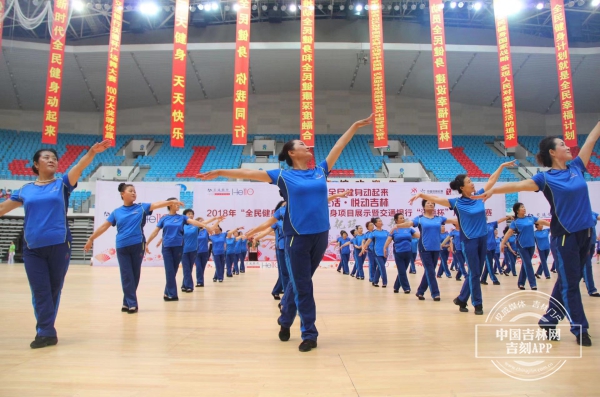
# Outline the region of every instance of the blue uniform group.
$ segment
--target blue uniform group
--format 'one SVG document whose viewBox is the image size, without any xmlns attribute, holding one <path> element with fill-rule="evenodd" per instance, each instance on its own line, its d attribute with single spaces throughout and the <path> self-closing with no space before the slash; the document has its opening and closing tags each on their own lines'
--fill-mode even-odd
<svg viewBox="0 0 600 397">
<path fill-rule="evenodd" d="M 138 304 L 136 292 L 140 280 L 141 268 L 145 251 L 145 237 L 143 233 L 143 229 L 146 222 L 147 216 L 152 214 L 150 203 L 141 203 L 128 206 L 122 206 L 116 209 L 108 216 L 106 221 L 117 227 L 116 244 L 116 250 L 124 296 L 123 299 L 123 308 L 138 308 Z"/>
<path fill-rule="evenodd" d="M 319 334 L 315 325 L 316 315 L 316 307 L 313 292 L 312 276 L 318 267 L 329 243 L 328 237 L 330 226 L 326 179 L 330 171 L 327 162 L 323 161 L 313 169 L 302 170 L 292 169 L 287 170 L 277 169 L 267 171 L 272 183 L 278 186 L 287 206 L 283 219 L 283 232 L 285 236 L 285 247 L 286 262 L 290 279 L 283 297 L 279 324 L 283 327 L 290 328 L 294 321 L 297 312 L 300 317 L 301 323 L 302 339 L 316 341 Z"/>
<path fill-rule="evenodd" d="M 561 318 L 561 309 L 555 304 L 555 300 L 567 310 L 570 316 L 571 326 L 571 332 L 577 336 L 581 333 L 587 333 L 589 326 L 583 307 L 579 285 L 583 275 L 583 270 L 590 251 L 592 229 L 595 225 L 590 202 L 588 187 L 584 176 L 585 166 L 580 158 L 576 157 L 564 170 L 553 169 L 534 175 L 533 180 L 549 202 L 552 216 L 550 228 L 553 242 L 556 247 L 556 254 L 555 263 L 558 274 L 557 280 L 552 292 L 547 313 L 540 321 L 541 326 L 555 326 Z"/>
<path fill-rule="evenodd" d="M 215 274 L 213 278 L 213 282 L 216 281 L 223 282 L 224 277 L 225 263 L 225 256 L 226 252 L 225 249 L 226 239 L 227 233 L 220 233 L 208 236 L 212 244 L 212 252 L 213 258 L 215 265 Z"/>
<path fill-rule="evenodd" d="M 483 266 L 486 261 L 488 228 L 484 203 L 480 200 L 476 200 L 460 196 L 462 197 L 449 199 L 450 207 L 456 214 L 460 227 L 462 252 L 465 258 L 468 268 L 468 276 L 464 282 L 457 300 L 466 305 L 470 296 L 472 303 L 477 309 L 482 307 L 482 299 L 480 279 Z M 481 189 L 475 194 L 481 194 L 485 191 Z"/>
<path fill-rule="evenodd" d="M 511 249 L 505 248 L 504 252 L 508 265 L 513 276 L 517 276 L 516 269 L 516 262 L 517 258 L 516 254 L 517 252 L 516 237 L 514 234 L 509 237 L 507 241 L 507 245 L 509 245 Z"/>
<path fill-rule="evenodd" d="M 285 236 L 283 232 L 283 221 L 286 209 L 285 205 L 276 210 L 273 216 L 277 221 L 272 227 L 275 233 L 276 247 L 276 256 L 278 267 L 278 278 L 271 295 L 278 295 L 285 292 L 285 290 L 289 281 L 289 273 L 287 267 L 285 253 Z"/>
<path fill-rule="evenodd" d="M 386 268 L 387 256 L 387 252 L 384 251 L 386 241 L 389 235 L 389 231 L 384 230 L 375 229 L 370 233 L 373 244 L 373 249 L 375 254 L 375 258 L 376 268 L 374 278 L 372 282 L 375 287 L 379 282 L 380 276 L 382 280 L 382 286 L 385 287 L 387 286 L 387 273 Z"/>
<path fill-rule="evenodd" d="M 178 298 L 176 277 L 183 254 L 184 231 L 184 227 L 187 223 L 187 216 L 179 214 L 170 214 L 161 217 L 157 225 L 163 232 L 162 253 L 164 262 L 166 282 L 164 294 L 165 298 L 172 299 Z"/>
<path fill-rule="evenodd" d="M 69 196 L 78 184 L 71 185 L 68 175 L 64 176 L 44 185 L 38 186 L 33 183 L 26 184 L 12 193 L 10 200 L 22 203 L 25 211 L 23 256 L 25 269 L 32 293 L 32 301 L 36 320 L 36 336 L 43 337 L 57 337 L 55 323 L 59 305 L 62 288 L 69 265 L 71 254 L 71 243 L 72 239 L 67 220 L 67 212 Z"/>
<path fill-rule="evenodd" d="M 421 215 L 413 219 L 413 226 L 418 228 L 420 233 L 420 237 L 418 246 L 419 252 L 424 269 L 424 274 L 417 290 L 417 296 L 422 297 L 426 290 L 430 288 L 432 298 L 436 299 L 440 297 L 440 293 L 435 274 L 435 267 L 439 258 L 440 248 L 440 232 L 441 226 L 445 224 L 447 219 L 438 215 L 431 218 Z"/>
<path fill-rule="evenodd" d="M 364 270 L 363 268 L 366 254 L 360 255 L 362 248 L 362 244 L 365 239 L 365 234 L 355 235 L 351 242 L 354 246 L 354 251 L 353 249 L 355 263 L 356 273 L 356 279 L 364 279 Z"/>
<path fill-rule="evenodd" d="M 487 235 L 486 244 L 487 248 L 486 255 L 486 265 L 482 272 L 481 281 L 482 283 L 486 283 L 488 274 L 489 274 L 492 281 L 495 285 L 499 284 L 499 280 L 494 273 L 494 261 L 496 248 L 496 244 L 495 231 L 498 227 L 498 222 L 495 221 L 487 223 Z"/>
<path fill-rule="evenodd" d="M 454 228 L 450 234 L 454 251 L 453 252 L 453 256 L 457 270 L 458 271 L 456 277 L 457 280 L 460 280 L 462 276 L 466 276 L 467 274 L 465 267 L 465 261 L 464 256 L 462 252 L 461 235 L 460 231 Z"/>
<path fill-rule="evenodd" d="M 351 239 L 348 237 L 344 238 L 340 237 L 336 240 L 340 248 L 340 263 L 338 266 L 338 273 L 341 269 L 344 275 L 349 274 L 349 265 L 351 250 L 350 245 L 343 246 L 347 243 L 351 243 Z"/>
<path fill-rule="evenodd" d="M 182 259 L 183 280 L 182 285 L 182 291 L 189 292 L 193 291 L 194 286 L 192 274 L 193 267 L 196 260 L 198 248 L 198 240 L 199 228 L 193 225 L 185 224 L 184 227 L 184 239 Z"/>
</svg>

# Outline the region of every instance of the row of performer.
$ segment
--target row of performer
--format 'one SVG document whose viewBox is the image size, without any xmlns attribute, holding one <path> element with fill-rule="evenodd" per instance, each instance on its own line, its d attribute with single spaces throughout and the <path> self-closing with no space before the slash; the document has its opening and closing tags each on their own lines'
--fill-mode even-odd
<svg viewBox="0 0 600 397">
<path fill-rule="evenodd" d="M 523 181 L 495 186 L 502 170 L 514 163 L 503 163 L 482 187 L 476 187 L 467 174 L 456 175 L 449 187 L 458 194 L 452 198 L 419 193 L 409 201 L 421 200 L 424 213 L 410 220 L 398 219 L 393 231 L 384 231 L 382 219 L 372 219 L 373 230 L 367 232 L 359 247 L 359 257 L 372 256 L 385 286 L 387 281 L 383 266 L 390 235 L 406 235 L 404 247 L 418 234 L 418 249 L 425 272 L 416 293 L 422 301 L 428 288 L 435 302 L 441 299 L 434 268 L 441 250 L 440 233 L 441 225 L 452 224 L 459 233 L 459 241 L 453 240 L 468 269 L 459 295 L 453 299 L 460 312 L 467 312 L 470 301 L 477 316 L 484 313 L 481 286 L 482 273 L 487 271 L 494 282 L 494 271 L 487 266 L 489 252 L 488 239 L 490 227 L 497 228 L 497 222 L 488 222 L 484 202 L 493 195 L 524 191 L 541 192 L 549 202 L 552 217 L 550 223 L 527 215 L 522 205 L 515 209 L 515 216 L 501 242 L 501 248 L 516 234 L 517 249 L 524 263 L 524 274 L 533 289 L 536 280 L 530 262 L 534 248 L 534 225 L 549 226 L 557 276 L 546 313 L 538 322 L 551 341 L 558 321 L 568 319 L 577 344 L 588 346 L 592 344 L 579 286 L 591 251 L 597 217 L 592 210 L 585 175 L 594 146 L 600 135 L 600 121 L 591 131 L 576 158 L 560 137 L 546 137 L 540 141 L 537 159 L 540 165 L 549 169 Z M 284 202 L 270 219 L 243 234 L 237 229 L 222 233 L 219 218 L 207 221 L 194 219 L 194 214 L 178 215 L 180 201 L 169 200 L 148 204 L 135 204 L 135 188 L 122 186 L 123 206 L 113 212 L 103 227 L 117 226 L 117 255 L 126 263 L 141 263 L 145 251 L 160 230 L 155 230 L 146 242 L 141 227 L 148 213 L 158 208 L 169 207 L 170 215 L 161 219 L 158 229 L 162 229 L 162 246 L 167 282 L 164 295 L 166 300 L 178 296 L 174 276 L 185 249 L 185 230 L 187 226 L 206 230 L 213 242 L 213 256 L 222 256 L 214 278 L 222 279 L 221 265 L 227 263 L 227 248 L 220 252 L 217 246 L 228 239 L 239 240 L 275 229 L 284 249 L 277 249 L 281 272 L 280 282 L 283 295 L 277 320 L 279 341 L 289 341 L 296 316 L 300 317 L 301 342 L 298 348 L 302 353 L 317 348 L 318 335 L 312 278 L 329 246 L 329 217 L 327 177 L 344 149 L 359 129 L 372 123 L 372 116 L 354 123 L 338 140 L 325 159 L 309 167 L 314 155 L 301 140 L 285 142 L 278 159 L 287 163 L 290 169 L 259 170 L 237 169 L 212 170 L 198 175 L 199 179 L 210 180 L 220 177 L 251 180 L 277 185 Z M 25 212 L 23 257 L 36 317 L 36 336 L 29 346 L 36 348 L 57 345 L 58 339 L 55 324 L 62 287 L 70 261 L 71 237 L 66 216 L 69 196 L 77 184 L 82 172 L 92 161 L 95 155 L 107 149 L 111 142 L 105 141 L 94 145 L 66 175 L 57 179 L 58 157 L 54 149 L 41 149 L 33 155 L 33 169 L 39 179 L 13 192 L 10 200 L 0 204 L 0 217 L 20 206 L 24 206 Z M 436 205 L 449 208 L 457 216 L 451 220 L 434 214 L 433 210 Z M 129 282 L 133 291 L 139 280 L 139 267 L 131 265 Z M 123 308 L 138 309 L 137 303 L 124 299 Z M 399 272 L 399 286 L 406 290 L 407 284 L 402 286 L 404 272 Z M 189 253 L 188 263 L 197 256 L 197 251 Z M 378 285 L 375 269 L 371 282 Z"/>
</svg>

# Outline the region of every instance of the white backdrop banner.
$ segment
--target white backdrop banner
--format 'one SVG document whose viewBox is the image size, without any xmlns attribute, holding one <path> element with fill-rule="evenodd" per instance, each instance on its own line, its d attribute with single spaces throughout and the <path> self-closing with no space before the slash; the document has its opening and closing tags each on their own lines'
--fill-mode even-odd
<svg viewBox="0 0 600 397">
<path fill-rule="evenodd" d="M 96 229 L 105 222 L 111 212 L 123 204 L 118 189 L 119 182 L 98 181 L 96 185 L 95 216 L 94 225 Z M 165 200 L 171 197 L 180 197 L 181 186 L 174 183 L 135 183 L 138 203 L 146 202 L 150 203 Z M 93 250 L 93 265 L 114 266 L 118 265 L 116 253 L 116 227 L 111 227 L 101 236 L 94 241 Z M 152 215 L 147 217 L 144 232 L 146 238 L 152 233 L 161 217 L 168 213 L 167 208 L 154 211 Z M 142 266 L 163 266 L 163 262 L 160 248 L 156 248 L 153 242 L 150 255 L 146 255 Z"/>
<path fill-rule="evenodd" d="M 389 230 L 393 224 L 393 215 L 402 212 L 409 220 L 422 213 L 421 200 L 416 201 L 412 206 L 408 204 L 409 199 L 419 192 L 451 198 L 457 196 L 448 187 L 448 182 L 412 183 L 368 183 L 350 182 L 348 183 L 329 183 L 329 195 L 349 190 L 352 192 L 350 197 L 333 201 L 329 204 L 331 229 L 329 235 L 330 242 L 323 261 L 336 261 L 339 257 L 339 253 L 335 246 L 341 230 L 349 232 L 358 225 L 363 225 L 373 217 L 380 217 L 384 223 L 384 229 Z M 221 224 L 223 231 L 237 227 L 253 228 L 268 219 L 272 214 L 277 203 L 281 200 L 277 186 L 261 183 L 208 183 L 204 182 L 191 184 L 194 192 L 194 209 L 197 216 L 208 218 L 219 216 L 228 216 Z M 485 203 L 490 222 L 505 216 L 505 196 L 497 195 Z M 274 240 L 271 236 L 261 240 L 261 246 L 258 253 L 258 259 L 262 261 L 275 261 Z M 453 212 L 447 208 L 438 206 L 437 213 L 448 218 L 455 218 Z M 390 249 L 390 260 L 394 256 Z"/>
</svg>

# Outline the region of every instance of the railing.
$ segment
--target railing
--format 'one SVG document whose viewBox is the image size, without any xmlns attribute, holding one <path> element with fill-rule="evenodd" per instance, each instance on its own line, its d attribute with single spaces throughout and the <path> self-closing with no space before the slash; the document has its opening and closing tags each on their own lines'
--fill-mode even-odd
<svg viewBox="0 0 600 397">
<path fill-rule="evenodd" d="M 385 161 L 382 161 L 382 171 L 385 177 L 388 178 L 390 174 L 390 171 Z"/>
</svg>

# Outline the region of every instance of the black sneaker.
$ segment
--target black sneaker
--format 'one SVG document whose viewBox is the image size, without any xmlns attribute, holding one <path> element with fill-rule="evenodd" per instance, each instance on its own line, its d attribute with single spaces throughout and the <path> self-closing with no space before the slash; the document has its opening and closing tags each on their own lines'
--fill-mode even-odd
<svg viewBox="0 0 600 397">
<path fill-rule="evenodd" d="M 442 299 L 440 297 L 436 297 L 432 299 L 435 301 L 439 301 Z"/>
<path fill-rule="evenodd" d="M 197 286 L 195 287 L 204 287 L 204 284 L 200 283 L 195 285 Z"/>
<path fill-rule="evenodd" d="M 375 287 L 379 287 L 379 285 L 374 283 L 372 283 L 372 286 Z"/>
<path fill-rule="evenodd" d="M 411 291 L 409 290 L 403 292 L 406 294 L 410 294 Z"/>
<path fill-rule="evenodd" d="M 484 285 L 488 285 L 489 284 L 485 281 L 480 281 L 480 284 Z"/>
<path fill-rule="evenodd" d="M 535 276 L 537 279 L 541 279 L 541 276 L 539 274 L 535 274 Z"/>
<path fill-rule="evenodd" d="M 553 325 L 540 325 L 540 328 L 544 330 L 546 332 L 546 336 L 549 341 L 560 341 L 560 337 L 555 336 L 557 335 L 550 336 L 550 330 L 555 330 L 557 326 Z"/>
<path fill-rule="evenodd" d="M 523 286 L 519 286 L 517 287 L 521 290 L 525 290 L 525 287 Z"/>
<path fill-rule="evenodd" d="M 557 273 L 557 271 L 555 270 L 551 270 L 552 273 Z"/>
<path fill-rule="evenodd" d="M 475 315 L 482 315 L 484 314 L 482 305 L 476 305 L 475 308 Z"/>
<path fill-rule="evenodd" d="M 163 297 L 164 301 L 177 301 L 179 300 L 178 297 L 173 297 L 165 296 Z"/>
<path fill-rule="evenodd" d="M 494 283 L 493 281 L 493 285 L 500 285 L 500 282 L 499 281 L 495 281 Z"/>
<path fill-rule="evenodd" d="M 425 300 L 424 296 L 416 294 L 416 296 L 417 296 L 419 300 Z"/>
<path fill-rule="evenodd" d="M 288 341 L 290 338 L 290 328 L 282 326 L 280 323 L 279 319 L 278 318 L 277 322 L 280 326 L 280 330 L 278 335 L 281 342 L 282 341 Z"/>
<path fill-rule="evenodd" d="M 272 295 L 274 299 L 275 300 L 279 300 L 281 299 L 279 294 L 272 294 Z"/>
<path fill-rule="evenodd" d="M 462 279 L 458 277 L 456 277 L 456 281 L 462 281 Z"/>
<path fill-rule="evenodd" d="M 132 307 L 131 309 L 130 307 L 127 313 L 130 314 L 134 314 L 138 312 L 138 307 Z"/>
<path fill-rule="evenodd" d="M 395 289 L 394 288 L 394 293 L 399 293 L 399 290 Z"/>
<path fill-rule="evenodd" d="M 583 346 L 587 347 L 592 346 L 592 342 L 590 337 L 588 333 L 583 333 L 577 336 L 577 344 Z"/>
<path fill-rule="evenodd" d="M 537 287 L 531 287 L 531 290 L 537 291 Z"/>
<path fill-rule="evenodd" d="M 58 342 L 58 338 L 56 337 L 50 337 L 36 336 L 34 340 L 34 341 L 31 342 L 30 347 L 33 349 L 44 348 L 44 347 L 56 345 Z"/>
<path fill-rule="evenodd" d="M 549 277 L 546 277 L 546 279 L 551 279 L 550 275 Z"/>
<path fill-rule="evenodd" d="M 299 346 L 299 351 L 302 352 L 308 352 L 315 348 L 317 348 L 317 341 L 308 339 L 307 340 L 303 340 L 301 344 Z"/>
<path fill-rule="evenodd" d="M 126 312 L 130 309 L 126 306 L 123 306 L 122 305 L 121 312 Z"/>
<path fill-rule="evenodd" d="M 594 293 L 588 294 L 592 297 L 600 297 L 600 293 L 596 292 Z"/>
<path fill-rule="evenodd" d="M 461 301 L 457 298 L 456 297 L 453 301 L 454 304 L 458 306 L 459 306 L 459 311 L 462 312 L 468 312 L 467 303 Z"/>
<path fill-rule="evenodd" d="M 213 279 L 213 282 L 217 282 L 217 279 Z"/>
<path fill-rule="evenodd" d="M 245 273 L 245 270 L 241 270 L 240 273 Z"/>
</svg>

